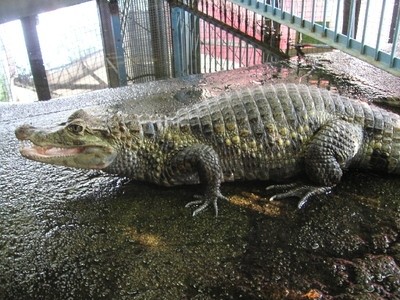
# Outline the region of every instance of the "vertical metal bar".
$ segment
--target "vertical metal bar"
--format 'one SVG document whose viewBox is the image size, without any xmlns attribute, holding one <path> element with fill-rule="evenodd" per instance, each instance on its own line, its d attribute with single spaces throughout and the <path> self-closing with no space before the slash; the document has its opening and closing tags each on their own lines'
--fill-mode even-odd
<svg viewBox="0 0 400 300">
<path fill-rule="evenodd" d="M 123 6 L 122 10 L 121 21 L 121 27 L 122 37 L 124 41 L 126 31 L 127 23 L 127 16 L 129 11 L 130 1 L 123 1 L 122 7 Z M 99 4 L 99 1 L 98 2 Z"/>
<path fill-rule="evenodd" d="M 214 36 L 213 46 L 214 56 L 214 71 L 217 71 L 217 47 L 216 49 L 217 41 L 217 33 L 216 35 L 217 28 L 214 24 L 213 26 Z"/>
<path fill-rule="evenodd" d="M 353 37 L 354 27 L 355 15 L 355 0 L 351 0 L 350 7 L 349 18 L 348 23 L 347 34 L 346 45 L 349 49 L 351 45 L 351 40 Z"/>
<path fill-rule="evenodd" d="M 239 65 L 241 68 L 242 64 L 242 41 L 239 37 Z"/>
<path fill-rule="evenodd" d="M 233 4 L 231 10 L 231 24 L 229 25 L 233 26 L 233 20 L 234 16 L 233 12 L 234 10 L 235 4 Z"/>
<path fill-rule="evenodd" d="M 197 74 L 201 74 L 201 59 L 202 53 L 201 53 L 200 30 L 200 18 L 198 17 L 196 17 L 196 25 L 197 29 L 196 36 L 196 56 L 197 54 L 196 63 L 196 67 L 197 71 L 196 72 Z"/>
<path fill-rule="evenodd" d="M 295 21 L 294 17 L 293 12 L 294 14 L 294 0 L 291 0 L 291 6 L 290 11 L 291 23 L 294 23 L 294 19 Z"/>
<path fill-rule="evenodd" d="M 311 26 L 311 31 L 314 32 L 315 30 L 315 12 L 316 0 L 313 0 L 312 3 L 312 9 L 311 24 L 312 28 Z"/>
<path fill-rule="evenodd" d="M 223 64 L 223 60 L 222 56 L 223 50 L 222 44 L 223 46 L 223 32 L 226 33 L 226 31 L 223 31 L 222 28 L 219 28 L 220 32 L 220 40 L 219 44 L 221 45 L 219 45 L 220 51 L 220 64 L 222 70 L 223 68 L 222 69 Z"/>
<path fill-rule="evenodd" d="M 205 21 L 203 19 L 203 23 L 204 29 L 203 27 L 204 35 L 203 45 L 204 51 L 204 73 L 206 73 L 208 72 L 207 68 L 208 64 L 209 48 L 208 50 L 207 44 L 206 44 L 209 38 L 209 34 L 208 27 L 209 24 Z M 206 3 L 208 3 L 207 1 Z"/>
<path fill-rule="evenodd" d="M 338 25 L 340 8 L 341 0 L 337 0 L 337 5 L 335 21 L 334 37 L 334 41 L 337 42 L 338 38 Z"/>
<path fill-rule="evenodd" d="M 301 0 L 301 4 L 300 17 L 301 23 L 303 23 L 304 17 L 304 0 Z"/>
<path fill-rule="evenodd" d="M 119 83 L 121 87 L 127 85 L 126 71 L 125 66 L 124 53 L 124 49 L 122 45 L 121 27 L 121 23 L 119 17 L 119 12 L 118 5 L 117 1 L 110 1 L 110 8 L 112 28 L 114 37 L 115 48 L 119 78 Z"/>
<path fill-rule="evenodd" d="M 246 41 L 246 67 L 248 67 L 250 63 L 249 54 L 249 45 Z"/>
<path fill-rule="evenodd" d="M 281 18 L 282 20 L 285 19 L 285 13 L 286 13 L 284 9 L 285 0 L 281 0 L 280 4 L 281 12 Z"/>
<path fill-rule="evenodd" d="M 192 57 L 194 58 L 194 71 L 195 75 L 200 73 L 201 63 L 201 56 L 199 38 L 200 40 L 200 21 L 198 16 L 194 15 L 193 16 L 194 19 L 193 24 L 193 28 L 194 26 L 192 33 L 193 38 L 194 50 Z"/>
<path fill-rule="evenodd" d="M 142 23 L 141 15 L 135 14 L 137 13 L 132 13 L 132 28 L 133 28 L 132 32 L 135 35 L 139 36 L 140 31 L 138 30 L 139 26 L 140 25 L 137 25 Z M 144 70 L 144 65 L 142 64 L 137 64 L 134 63 L 130 64 L 130 75 L 145 74 L 146 74 L 146 70 Z M 140 53 L 144 53 L 145 50 L 142 39 L 139 39 L 137 47 L 136 45 L 134 46 L 138 48 L 139 52 Z M 140 7 L 141 3 L 135 3 L 136 7 L 133 8 L 133 11 L 142 11 L 142 8 Z M 136 40 L 129 36 L 126 40 L 128 41 L 131 47 L 134 42 Z M 129 49 L 130 53 L 128 54 L 132 57 L 134 53 L 132 49 Z"/>
<path fill-rule="evenodd" d="M 256 37 L 256 28 L 257 24 L 256 21 L 257 15 L 254 11 L 253 13 L 253 17 L 252 32 L 252 36 L 255 37 Z"/>
<path fill-rule="evenodd" d="M 208 40 L 209 62 L 209 73 L 211 73 L 212 60 L 211 43 L 211 25 L 212 24 L 208 23 Z"/>
<path fill-rule="evenodd" d="M 248 16 L 249 11 L 250 10 L 246 9 L 244 11 L 244 32 L 245 34 L 249 34 L 248 29 L 249 31 L 249 14 Z"/>
<path fill-rule="evenodd" d="M 204 25 L 207 33 L 206 32 L 205 39 L 206 39 L 204 42 L 204 49 L 207 49 L 203 52 L 207 53 L 207 57 L 206 55 L 205 60 L 206 74 L 207 72 L 209 73 L 211 72 L 210 68 L 211 64 L 210 55 L 211 55 L 210 50 L 210 23 L 204 21 Z"/>
<path fill-rule="evenodd" d="M 140 38 L 138 43 L 139 53 L 146 53 L 146 46 L 145 42 L 143 38 L 141 38 L 142 33 L 140 29 L 138 28 L 142 27 L 145 22 L 143 16 L 143 14 L 137 15 L 139 14 L 134 14 L 135 26 L 134 34 L 138 36 L 140 35 Z M 132 64 L 132 74 L 136 76 L 139 74 L 140 75 L 147 74 L 146 65 L 142 63 L 138 63 L 140 64 Z M 137 3 L 136 11 L 145 11 L 145 9 L 143 6 L 143 2 L 138 2 L 140 3 Z M 132 45 L 136 39 L 130 38 L 131 40 Z"/>
<path fill-rule="evenodd" d="M 194 69 L 193 52 L 194 48 L 193 39 L 193 29 L 192 25 L 193 25 L 192 21 L 193 15 L 187 12 L 185 13 L 186 17 L 185 19 L 186 21 L 186 26 L 187 35 L 186 33 L 185 43 L 187 48 L 188 66 L 188 73 L 189 75 L 194 74 Z M 154 0 L 149 0 L 152 1 Z"/>
<path fill-rule="evenodd" d="M 327 12 L 327 0 L 324 0 L 324 4 L 323 19 L 323 36 L 326 37 L 327 26 L 326 22 Z"/>
<path fill-rule="evenodd" d="M 363 54 L 365 53 L 365 38 L 367 30 L 368 21 L 368 17 L 369 9 L 370 0 L 367 0 L 366 5 L 366 7 L 364 19 L 363 32 L 361 42 L 361 49 L 360 53 Z"/>
<path fill-rule="evenodd" d="M 383 0 L 382 2 L 380 18 L 378 30 L 376 45 L 375 50 L 374 58 L 375 60 L 379 60 L 379 54 L 380 50 L 379 50 L 381 34 L 382 27 L 384 15 L 385 10 L 386 0 Z"/>
<path fill-rule="evenodd" d="M 37 95 L 39 100 L 47 100 L 51 99 L 51 95 L 49 87 L 45 68 L 44 66 L 40 44 L 37 32 L 37 14 L 32 16 L 28 16 L 21 19 L 26 48 L 28 55 L 30 65 L 34 83 L 36 90 Z"/>
<path fill-rule="evenodd" d="M 186 13 L 182 8 L 181 12 L 180 25 L 181 33 L 181 37 L 182 57 L 182 72 L 183 76 L 188 75 L 189 70 L 188 69 L 188 61 L 187 57 L 188 53 L 187 48 L 187 42 L 186 25 L 187 27 L 186 20 Z"/>
<path fill-rule="evenodd" d="M 305 0 L 302 0 L 301 5 L 301 14 L 300 19 L 301 17 L 301 26 L 304 27 L 304 14 L 305 4 Z"/>
<path fill-rule="evenodd" d="M 267 0 L 264 0 L 263 3 L 263 12 L 268 12 L 268 9 Z"/>
<path fill-rule="evenodd" d="M 230 34 L 232 38 L 232 59 L 234 62 L 234 57 L 235 41 L 235 37 L 232 35 L 234 34 Z M 229 70 L 229 44 L 227 44 L 227 52 L 228 56 L 227 54 L 226 65 L 226 70 Z M 227 41 L 229 41 L 229 33 L 227 33 Z"/>
<path fill-rule="evenodd" d="M 194 46 L 192 38 L 193 31 L 192 22 L 192 14 L 188 12 L 185 12 L 185 42 L 187 57 L 187 63 L 188 73 L 189 75 L 193 74 L 194 69 L 194 65 L 193 54 Z"/>
<path fill-rule="evenodd" d="M 182 23 L 182 10 L 178 7 L 172 7 L 171 12 L 171 17 L 172 21 L 171 23 L 172 29 L 173 49 L 174 65 L 174 69 L 175 77 L 179 77 L 183 76 L 183 64 L 182 66 L 183 59 L 182 42 L 182 33 L 181 29 Z"/>
<path fill-rule="evenodd" d="M 148 10 L 150 29 L 154 72 L 155 79 L 166 78 L 169 76 L 169 67 L 168 46 L 166 34 L 167 30 L 165 26 L 164 11 L 162 7 L 163 2 L 148 0 Z M 196 31 L 192 31 L 192 35 L 194 35 Z"/>
<path fill-rule="evenodd" d="M 198 73 L 198 64 L 200 52 L 199 50 L 197 41 L 198 41 L 199 30 L 198 23 L 198 18 L 195 14 L 191 14 L 191 40 L 193 45 L 191 55 L 192 59 L 192 63 L 191 63 L 193 71 L 193 75 Z"/>
<path fill-rule="evenodd" d="M 398 8 L 400 7 L 400 0 L 394 0 L 392 15 L 391 19 L 391 23 L 389 33 L 389 38 L 388 42 L 391 43 L 393 42 L 395 27 L 396 29 L 396 24 L 397 18 L 399 14 Z"/>
<path fill-rule="evenodd" d="M 224 10 L 223 14 L 224 16 L 224 23 L 227 24 L 227 13 L 226 4 L 226 0 L 224 0 L 223 8 Z"/>
<path fill-rule="evenodd" d="M 400 5 L 398 5 L 397 17 L 395 29 L 392 43 L 393 43 L 392 46 L 390 57 L 390 67 L 393 67 L 394 65 L 394 59 L 396 55 L 396 51 L 398 44 L 399 35 L 400 29 Z"/>
<path fill-rule="evenodd" d="M 205 54 L 206 56 L 206 51 L 205 42 L 203 39 L 202 45 L 204 53 L 203 54 L 203 67 L 204 65 L 203 73 L 206 73 L 207 71 L 207 60 Z M 203 27 L 203 38 L 205 39 L 207 37 L 206 34 L 206 23 L 203 19 L 202 21 Z"/>
<path fill-rule="evenodd" d="M 191 26 L 193 26 L 193 21 L 194 20 L 190 20 L 190 27 L 188 28 L 190 33 L 189 40 L 189 46 L 190 48 L 188 53 L 189 59 L 190 74 L 196 74 L 196 65 L 197 57 L 195 53 L 196 53 L 195 33 L 195 28 Z M 194 15 L 190 14 L 191 15 L 190 18 L 192 19 Z"/>
<path fill-rule="evenodd" d="M 290 47 L 290 42 L 291 28 L 287 27 L 287 37 L 286 50 L 285 52 L 288 56 Z"/>
<path fill-rule="evenodd" d="M 258 53 L 256 48 L 254 47 L 252 47 L 253 51 L 253 65 L 257 64 L 256 63 L 256 61 L 257 53 Z"/>
<path fill-rule="evenodd" d="M 238 12 L 237 25 L 238 28 L 241 28 L 241 11 L 242 7 L 239 6 L 238 8 Z"/>
</svg>

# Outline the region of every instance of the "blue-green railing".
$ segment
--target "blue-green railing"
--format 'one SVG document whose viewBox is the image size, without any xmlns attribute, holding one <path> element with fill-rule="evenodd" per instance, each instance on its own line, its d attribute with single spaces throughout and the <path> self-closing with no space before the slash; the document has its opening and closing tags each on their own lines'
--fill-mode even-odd
<svg viewBox="0 0 400 300">
<path fill-rule="evenodd" d="M 326 44 L 363 60 L 400 77 L 400 43 L 399 38 L 400 28 L 400 6 L 398 0 L 274 0 L 231 0 L 231 2 L 262 15 L 272 20 L 294 29 L 299 32 L 305 34 Z M 316 18 L 319 13 L 320 19 Z"/>
</svg>

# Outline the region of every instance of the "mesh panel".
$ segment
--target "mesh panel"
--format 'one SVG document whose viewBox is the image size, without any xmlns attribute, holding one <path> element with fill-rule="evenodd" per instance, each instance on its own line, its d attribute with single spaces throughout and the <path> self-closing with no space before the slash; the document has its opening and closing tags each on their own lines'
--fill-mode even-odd
<svg viewBox="0 0 400 300">
<path fill-rule="evenodd" d="M 57 10 L 52 12 L 44 13 L 39 15 L 39 22 L 37 27 L 45 68 L 52 97 L 57 97 L 63 95 L 70 95 L 107 87 L 107 80 L 104 65 L 104 57 L 97 9 L 95 1 L 90 2 Z"/>
<path fill-rule="evenodd" d="M 178 65 L 181 69 L 180 75 L 199 73 L 208 73 L 223 70 L 229 70 L 241 67 L 246 67 L 266 62 L 279 60 L 287 56 L 281 49 L 287 50 L 288 44 L 287 39 L 282 39 L 281 30 L 282 26 L 227 0 L 176 0 L 174 4 L 175 10 L 172 26 L 176 32 L 181 32 L 180 36 L 174 35 L 174 42 L 183 46 L 174 48 L 174 57 L 180 61 Z M 200 45 L 198 50 L 195 45 Z M 284 40 L 283 45 L 280 43 Z"/>
<path fill-rule="evenodd" d="M 171 49 L 172 49 L 170 33 L 171 32 L 168 2 L 161 0 L 120 0 L 119 2 L 123 40 L 123 44 L 125 53 L 125 61 L 128 80 L 131 82 L 144 82 L 158 79 L 171 77 L 172 71 L 172 56 Z"/>
<path fill-rule="evenodd" d="M 210 23 L 200 19 L 201 68 L 201 73 L 209 73 L 224 70 L 231 70 L 236 68 L 254 66 L 252 65 L 260 64 L 266 61 L 273 61 L 277 59 L 274 55 L 270 55 L 255 45 L 248 42 L 239 36 Z"/>
<path fill-rule="evenodd" d="M 104 59 L 96 1 L 91 1 L 85 3 L 45 13 L 39 15 L 36 27 L 50 91 L 52 98 L 80 93 L 92 90 L 108 87 L 104 64 Z M 0 101 L 33 101 L 37 99 L 23 34 L 21 24 L 19 20 L 0 25 Z"/>
</svg>

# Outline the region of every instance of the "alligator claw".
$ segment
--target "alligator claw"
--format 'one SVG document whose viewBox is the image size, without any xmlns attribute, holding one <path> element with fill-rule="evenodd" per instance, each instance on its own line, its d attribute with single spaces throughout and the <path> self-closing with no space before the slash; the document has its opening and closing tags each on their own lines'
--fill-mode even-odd
<svg viewBox="0 0 400 300">
<path fill-rule="evenodd" d="M 269 200 L 272 201 L 279 199 L 282 199 L 290 197 L 296 197 L 301 199 L 298 203 L 298 209 L 301 209 L 306 204 L 310 197 L 317 195 L 325 194 L 330 192 L 334 186 L 327 186 L 319 187 L 304 185 L 296 188 L 296 184 L 287 184 L 285 185 L 275 185 L 267 187 L 266 190 L 277 189 L 290 189 L 289 191 L 277 194 L 271 196 Z"/>
<path fill-rule="evenodd" d="M 227 198 L 220 193 L 218 191 L 217 195 L 210 196 L 204 195 L 196 195 L 193 197 L 200 200 L 198 200 L 192 201 L 186 204 L 185 207 L 188 208 L 188 207 L 200 205 L 200 206 L 193 211 L 192 215 L 193 217 L 195 216 L 204 210 L 212 203 L 214 207 L 215 213 L 215 217 L 218 217 L 218 199 L 222 199 L 228 201 L 228 198 Z"/>
</svg>

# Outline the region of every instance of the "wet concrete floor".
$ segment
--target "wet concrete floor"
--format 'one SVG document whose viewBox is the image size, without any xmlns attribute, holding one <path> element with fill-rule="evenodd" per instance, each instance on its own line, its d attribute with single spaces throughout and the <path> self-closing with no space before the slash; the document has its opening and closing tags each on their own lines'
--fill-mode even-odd
<svg viewBox="0 0 400 300">
<path fill-rule="evenodd" d="M 220 216 L 216 219 L 211 209 L 194 218 L 184 206 L 200 188 L 196 186 L 169 188 L 132 182 L 125 178 L 111 177 L 97 172 L 72 169 L 42 164 L 24 159 L 18 153 L 18 142 L 13 135 L 16 126 L 27 123 L 43 126 L 61 122 L 75 109 L 85 107 L 97 110 L 106 108 L 139 111 L 168 112 L 199 98 L 211 96 L 225 90 L 247 85 L 284 81 L 318 84 L 363 99 L 398 99 L 400 80 L 363 64 L 359 74 L 341 70 L 344 64 L 334 68 L 335 53 L 330 56 L 316 56 L 297 67 L 295 62 L 278 67 L 267 65 L 237 71 L 145 84 L 117 90 L 107 90 L 76 97 L 26 105 L 0 105 L 0 299 L 400 299 L 400 177 L 382 177 L 375 174 L 348 172 L 333 193 L 315 198 L 300 212 L 293 199 L 271 202 L 265 201 L 270 195 L 265 190 L 266 182 L 248 182 L 223 185 L 222 191 L 231 201 L 220 203 Z M 378 73 L 380 77 L 386 76 L 385 86 L 373 83 Z M 354 60 L 344 55 L 341 60 Z"/>
</svg>

